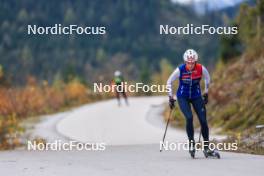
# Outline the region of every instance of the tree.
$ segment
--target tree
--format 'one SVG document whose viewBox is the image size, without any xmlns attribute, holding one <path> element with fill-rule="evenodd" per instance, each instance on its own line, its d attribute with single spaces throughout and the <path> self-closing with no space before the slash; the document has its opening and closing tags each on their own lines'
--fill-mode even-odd
<svg viewBox="0 0 264 176">
<path fill-rule="evenodd" d="M 241 54 L 242 52 L 242 45 L 238 37 L 238 35 L 224 35 L 221 37 L 220 44 L 220 57 L 222 61 L 226 62 L 231 58 L 233 58 Z"/>
</svg>

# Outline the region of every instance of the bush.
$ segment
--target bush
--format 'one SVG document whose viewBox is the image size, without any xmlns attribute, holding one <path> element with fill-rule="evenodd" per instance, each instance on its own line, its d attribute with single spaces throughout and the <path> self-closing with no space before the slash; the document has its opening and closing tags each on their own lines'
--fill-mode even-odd
<svg viewBox="0 0 264 176">
<path fill-rule="evenodd" d="M 92 94 L 87 95 L 87 90 L 86 86 L 76 79 L 74 79 L 68 83 L 60 82 L 60 85 L 49 86 L 45 80 L 42 85 L 37 85 L 34 79 L 30 78 L 27 85 L 21 88 L 0 87 L 0 149 L 6 149 L 13 148 L 20 145 L 19 135 L 23 130 L 19 125 L 21 120 L 26 118 L 32 116 L 43 114 L 50 113 L 74 106 L 82 104 L 100 98 L 99 96 Z"/>
</svg>

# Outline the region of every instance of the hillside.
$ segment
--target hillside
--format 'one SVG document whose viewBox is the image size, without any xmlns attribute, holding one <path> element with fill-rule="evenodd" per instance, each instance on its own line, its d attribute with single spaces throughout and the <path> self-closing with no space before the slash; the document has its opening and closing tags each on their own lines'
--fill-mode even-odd
<svg viewBox="0 0 264 176">
<path fill-rule="evenodd" d="M 219 63 L 213 75 L 213 83 L 210 90 L 211 100 L 210 105 L 208 109 L 210 120 L 215 126 L 219 126 L 223 128 L 223 130 L 229 130 L 233 132 L 238 131 L 242 131 L 248 129 L 254 129 L 256 125 L 260 124 L 264 124 L 264 78 L 264 52 L 262 49 L 262 53 L 258 53 L 253 56 L 248 55 L 250 54 L 245 54 L 242 56 L 231 61 L 227 64 Z"/>
<path fill-rule="evenodd" d="M 226 41 L 221 44 L 226 45 L 230 48 L 223 51 L 222 56 L 231 56 L 228 58 L 222 58 L 215 70 L 213 76 L 213 82 L 210 93 L 212 101 L 209 107 L 210 117 L 214 124 L 221 127 L 225 130 L 229 130 L 233 132 L 237 131 L 240 132 L 247 130 L 253 130 L 257 124 L 264 124 L 264 75 L 264 51 L 263 47 L 264 41 L 264 33 L 263 26 L 264 20 L 263 16 L 264 12 L 264 2 L 258 1 L 256 6 L 252 7 L 245 5 L 241 6 L 239 15 L 237 17 L 236 22 L 240 29 L 239 37 L 240 45 L 237 39 L 231 38 L 229 41 L 229 45 Z M 234 54 L 238 45 L 245 49 L 244 50 L 241 56 L 237 56 L 228 54 L 232 51 Z M 224 46 L 223 48 L 228 48 Z"/>
</svg>

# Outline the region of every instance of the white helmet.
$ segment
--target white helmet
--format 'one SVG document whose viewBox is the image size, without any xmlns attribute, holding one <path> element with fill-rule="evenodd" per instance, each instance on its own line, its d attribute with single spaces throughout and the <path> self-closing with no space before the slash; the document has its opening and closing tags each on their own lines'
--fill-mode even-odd
<svg viewBox="0 0 264 176">
<path fill-rule="evenodd" d="M 183 55 L 183 58 L 185 62 L 193 62 L 196 61 L 194 62 L 198 61 L 198 55 L 196 51 L 192 49 L 187 49 Z"/>
<path fill-rule="evenodd" d="M 115 78 L 116 77 L 121 76 L 121 72 L 118 70 L 117 69 L 114 73 Z"/>
</svg>

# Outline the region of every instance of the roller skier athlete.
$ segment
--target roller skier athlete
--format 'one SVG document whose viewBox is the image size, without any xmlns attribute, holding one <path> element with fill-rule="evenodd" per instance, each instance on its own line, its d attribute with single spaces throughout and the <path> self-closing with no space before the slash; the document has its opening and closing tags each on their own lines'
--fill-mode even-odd
<svg viewBox="0 0 264 176">
<path fill-rule="evenodd" d="M 189 152 L 191 157 L 195 158 L 195 142 L 194 137 L 193 116 L 191 108 L 191 104 L 194 109 L 198 117 L 201 127 L 201 133 L 203 137 L 204 146 L 203 151 L 206 158 L 209 156 L 220 156 L 218 152 L 214 150 L 210 150 L 208 146 L 209 146 L 209 130 L 206 117 L 206 110 L 205 106 L 208 102 L 208 92 L 210 81 L 210 76 L 207 70 L 203 65 L 198 63 L 198 55 L 196 51 L 192 49 L 187 49 L 183 55 L 184 64 L 183 64 L 176 68 L 170 76 L 167 81 L 167 85 L 169 89 L 169 105 L 172 110 L 175 106 L 175 102 L 177 100 L 179 105 L 180 109 L 184 116 L 186 121 L 186 130 L 189 142 Z M 179 86 L 176 95 L 177 99 L 176 100 L 173 97 L 172 84 L 177 78 L 179 81 Z M 203 77 L 205 81 L 205 89 L 203 96 L 200 86 L 200 81 Z"/>
<path fill-rule="evenodd" d="M 126 93 L 123 86 L 124 86 L 124 77 L 123 77 L 121 72 L 118 70 L 117 69 L 114 73 L 114 79 L 112 80 L 112 84 L 116 85 L 115 90 L 115 95 L 117 99 L 118 102 L 118 106 L 121 106 L 121 94 L 124 98 L 127 106 L 128 104 L 129 106 Z"/>
</svg>

